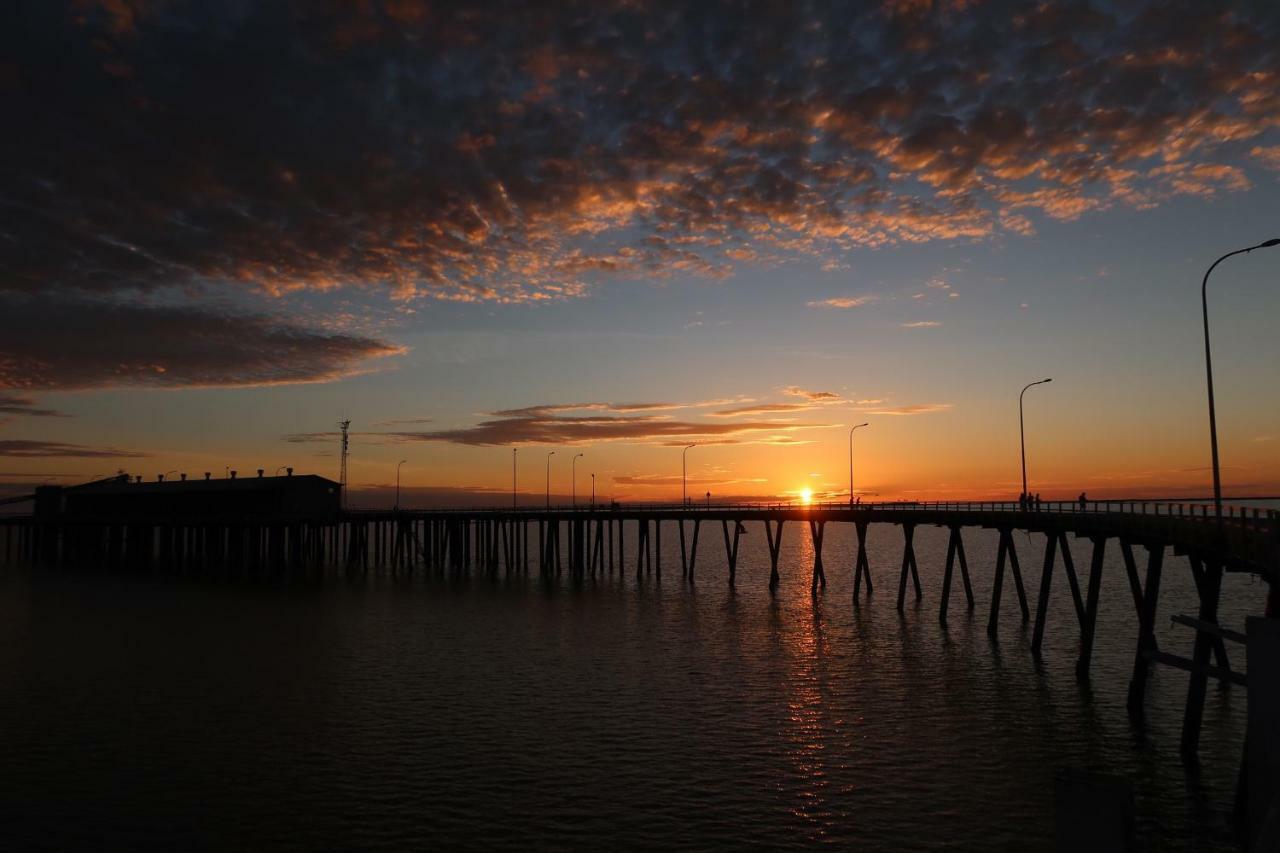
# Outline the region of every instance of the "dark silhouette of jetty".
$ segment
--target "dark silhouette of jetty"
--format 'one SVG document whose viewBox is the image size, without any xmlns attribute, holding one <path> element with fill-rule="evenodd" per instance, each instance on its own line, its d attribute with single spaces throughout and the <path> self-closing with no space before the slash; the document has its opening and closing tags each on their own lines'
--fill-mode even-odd
<svg viewBox="0 0 1280 853">
<path fill-rule="evenodd" d="M 1196 753 L 1207 682 L 1245 684 L 1245 675 L 1231 668 L 1224 641 L 1239 637 L 1216 623 L 1224 572 L 1256 572 L 1272 582 L 1280 571 L 1280 516 L 1273 510 L 1227 506 L 1220 524 L 1211 505 L 1163 502 L 992 502 L 710 505 L 706 504 L 392 511 L 342 511 L 340 484 L 315 476 L 263 477 L 140 483 L 122 477 L 66 488 L 37 489 L 33 515 L 0 519 L 0 555 L 6 562 L 199 572 L 368 571 L 372 568 L 462 576 L 526 575 L 534 568 L 545 579 L 566 573 L 575 581 L 634 570 L 637 578 L 662 577 L 662 531 L 679 536 L 682 580 L 694 583 L 702 526 L 720 527 L 732 586 L 738 581 L 738 543 L 747 523 L 763 525 L 770 559 L 769 587 L 779 584 L 781 535 L 787 523 L 805 526 L 812 542 L 811 589 L 816 593 L 827 585 L 823 546 L 827 524 L 853 524 L 858 544 L 853 566 L 855 602 L 873 592 L 873 579 L 865 544 L 870 524 L 895 525 L 904 532 L 896 600 L 902 610 L 910 583 L 916 602 L 923 598 L 913 541 L 918 525 L 947 527 L 949 540 L 937 615 L 946 621 L 957 567 L 967 609 L 976 608 L 963 536 L 965 529 L 994 529 L 1000 536 L 988 613 L 988 633 L 996 639 L 1006 579 L 1011 577 L 1024 623 L 1032 618 L 1014 533 L 1021 530 L 1045 536 L 1031 649 L 1039 656 L 1056 575 L 1066 580 L 1079 632 L 1078 678 L 1088 680 L 1106 548 L 1114 540 L 1122 555 L 1139 629 L 1129 690 L 1129 711 L 1141 719 L 1147 675 L 1153 663 L 1190 671 L 1182 745 L 1187 756 Z M 1161 652 L 1153 636 L 1161 579 L 1167 554 L 1184 558 L 1200 599 L 1197 615 L 1174 617 L 1197 632 L 1192 658 Z M 1077 572 L 1070 539 L 1086 543 L 1088 558 L 1083 580 Z M 632 529 L 634 557 L 628 566 L 627 528 Z"/>
</svg>

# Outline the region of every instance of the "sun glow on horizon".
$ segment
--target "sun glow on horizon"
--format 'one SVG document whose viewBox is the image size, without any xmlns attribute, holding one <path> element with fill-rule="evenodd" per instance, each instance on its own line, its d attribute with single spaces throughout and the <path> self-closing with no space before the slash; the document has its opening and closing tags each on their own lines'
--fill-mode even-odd
<svg viewBox="0 0 1280 853">
<path fill-rule="evenodd" d="M 799 496 L 802 503 L 807 504 L 812 503 L 813 497 L 813 490 L 807 486 L 799 490 Z"/>
</svg>

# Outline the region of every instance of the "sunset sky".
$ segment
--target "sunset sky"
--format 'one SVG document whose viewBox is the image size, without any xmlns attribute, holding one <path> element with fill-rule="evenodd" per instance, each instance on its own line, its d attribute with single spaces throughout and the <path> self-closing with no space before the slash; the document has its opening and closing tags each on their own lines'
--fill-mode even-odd
<svg viewBox="0 0 1280 853">
<path fill-rule="evenodd" d="M 0 489 L 104 475 L 292 468 L 338 477 L 337 421 L 352 419 L 351 487 L 384 497 L 398 461 L 413 502 L 485 502 L 510 496 L 513 446 L 526 500 L 542 500 L 550 449 L 553 495 L 570 495 L 570 457 L 579 452 L 577 492 L 634 501 L 679 498 L 681 447 L 689 443 L 689 492 L 724 497 L 848 496 L 848 427 L 856 422 L 856 489 L 868 499 L 1015 496 L 1020 489 L 1017 393 L 1028 381 L 1054 379 L 1026 393 L 1029 476 L 1044 497 L 1211 493 L 1199 279 L 1219 254 L 1280 236 L 1280 4 L 1043 2 L 701 3 L 681 14 L 634 2 L 459 5 L 397 1 L 298 3 L 31 0 L 19 3 L 0 75 L 7 130 L 0 138 Z M 1225 493 L 1280 494 L 1280 247 L 1229 259 L 1209 286 Z"/>
</svg>

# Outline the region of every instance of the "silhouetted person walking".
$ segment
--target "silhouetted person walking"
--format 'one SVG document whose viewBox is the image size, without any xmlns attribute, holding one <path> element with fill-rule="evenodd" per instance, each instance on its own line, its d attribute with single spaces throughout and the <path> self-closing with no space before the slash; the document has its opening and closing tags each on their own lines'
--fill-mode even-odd
<svg viewBox="0 0 1280 853">
<path fill-rule="evenodd" d="M 1086 508 L 1087 500 L 1086 493 L 1082 491 L 1079 497 L 1079 504 L 1082 511 Z"/>
</svg>

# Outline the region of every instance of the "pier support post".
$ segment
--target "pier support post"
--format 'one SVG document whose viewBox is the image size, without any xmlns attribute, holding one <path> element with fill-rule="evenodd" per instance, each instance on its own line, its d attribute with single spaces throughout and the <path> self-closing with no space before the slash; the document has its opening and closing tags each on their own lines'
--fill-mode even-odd
<svg viewBox="0 0 1280 853">
<path fill-rule="evenodd" d="M 514 571 L 516 554 L 514 522 L 503 520 L 500 524 L 502 554 L 505 576 L 509 578 Z"/>
<path fill-rule="evenodd" d="M 1011 539 L 1011 531 L 1007 528 L 1000 528 L 999 533 L 999 540 L 995 573 L 993 579 L 992 596 L 987 633 L 993 639 L 998 638 L 998 621 L 1003 587 L 1006 559 L 1012 544 Z"/>
<path fill-rule="evenodd" d="M 595 534 L 592 548 L 591 569 L 592 578 L 604 573 L 605 563 L 605 522 L 599 520 L 595 521 Z"/>
<path fill-rule="evenodd" d="M 1046 539 L 1043 567 L 1041 581 L 1037 603 L 1037 612 L 1031 648 L 1034 657 L 1040 657 L 1052 581 L 1052 575 L 1058 541 L 1057 534 L 1050 533 Z"/>
<path fill-rule="evenodd" d="M 649 545 L 648 536 L 648 520 L 640 517 L 637 521 L 637 552 L 636 575 L 637 580 L 641 579 L 649 564 L 648 549 Z"/>
<path fill-rule="evenodd" d="M 1136 568 L 1136 564 L 1131 545 L 1126 539 L 1120 539 L 1119 543 L 1127 576 L 1135 606 L 1135 612 L 1141 615 L 1143 596 L 1142 589 Z"/>
<path fill-rule="evenodd" d="M 920 601 L 922 597 L 922 591 L 918 575 L 917 563 L 913 545 L 915 524 L 908 522 L 903 522 L 904 548 L 901 568 L 899 589 L 897 601 L 897 608 L 899 612 L 903 612 L 908 574 L 910 574 L 914 586 L 916 601 Z"/>
<path fill-rule="evenodd" d="M 585 578 L 589 570 L 590 548 L 591 542 L 590 538 L 591 524 L 589 517 L 583 517 L 575 520 L 576 529 L 575 534 L 575 558 L 576 562 L 575 571 L 577 576 L 576 580 L 580 581 Z"/>
<path fill-rule="evenodd" d="M 972 610 L 974 606 L 974 601 L 960 526 L 951 526 L 950 531 L 939 614 L 940 621 L 946 622 L 949 603 L 950 590 L 954 564 L 958 557 L 968 609 Z"/>
<path fill-rule="evenodd" d="M 1277 830 L 1272 812 L 1280 794 L 1280 622 L 1268 617 L 1251 616 L 1246 619 L 1246 657 L 1249 680 L 1244 758 L 1237 794 L 1237 814 L 1244 813 L 1244 835 L 1250 850 L 1258 851 L 1276 848 Z"/>
<path fill-rule="evenodd" d="M 1224 641 L 1221 636 L 1214 635 L 1211 639 L 1211 647 L 1218 666 L 1224 670 L 1230 670 L 1230 665 Z M 1191 562 L 1191 568 L 1198 594 L 1203 595 L 1202 591 L 1208 576 L 1199 560 Z M 1220 689 L 1229 689 L 1230 683 L 1225 679 L 1219 679 Z"/>
<path fill-rule="evenodd" d="M 1128 692 L 1127 706 L 1130 714 L 1136 718 L 1141 718 L 1144 711 L 1145 685 L 1150 666 L 1148 653 L 1156 650 L 1154 630 L 1164 552 L 1164 545 L 1148 546 L 1148 563 L 1145 589 L 1142 593 L 1139 615 L 1139 632 L 1132 676 Z"/>
<path fill-rule="evenodd" d="M 693 528 L 689 551 L 686 558 L 683 519 L 681 523 L 681 552 L 685 570 L 684 575 L 691 584 L 693 581 L 701 519 L 695 518 L 693 522 Z"/>
<path fill-rule="evenodd" d="M 654 550 L 655 576 L 660 582 L 662 574 L 662 558 L 661 533 L 662 527 L 661 518 L 654 518 Z"/>
<path fill-rule="evenodd" d="M 722 518 L 722 527 L 729 571 L 729 583 L 731 587 L 735 584 L 736 576 L 736 567 L 739 543 L 739 538 L 742 527 L 740 521 L 733 519 L 734 530 L 731 543 L 729 531 L 729 521 Z"/>
<path fill-rule="evenodd" d="M 816 593 L 820 586 L 825 591 L 826 582 L 822 556 L 822 549 L 825 530 L 825 521 L 811 519 L 809 522 L 814 552 L 814 561 L 811 585 L 811 592 Z"/>
<path fill-rule="evenodd" d="M 1015 584 L 1015 589 L 1018 597 L 1023 623 L 1028 622 L 1030 618 L 1030 613 L 1019 562 L 1014 541 L 1010 532 L 1007 542 L 1009 565 Z"/>
<path fill-rule="evenodd" d="M 853 596 L 855 603 L 859 596 L 861 584 L 865 578 L 867 597 L 870 598 L 873 590 L 872 580 L 869 569 L 869 563 L 866 548 L 866 540 L 868 523 L 864 521 L 857 521 L 855 525 L 857 544 L 857 553 L 855 563 L 855 579 Z"/>
<path fill-rule="evenodd" d="M 779 583 L 778 561 L 782 537 L 782 531 L 784 519 L 779 519 L 776 535 L 773 531 L 771 520 L 765 519 L 764 521 L 771 566 L 769 585 L 771 591 L 776 590 Z"/>
<path fill-rule="evenodd" d="M 1085 620 L 1085 609 L 1080 587 L 1068 541 L 1065 533 L 1059 533 L 1059 550 L 1073 600 L 1073 605 L 1077 616 L 1078 624 L 1083 627 Z"/>
<path fill-rule="evenodd" d="M 688 577 L 688 562 L 686 540 L 684 524 L 684 518 L 678 519 L 678 530 L 681 559 L 682 579 Z"/>
<path fill-rule="evenodd" d="M 1078 680 L 1088 681 L 1093 646 L 1106 537 L 1092 537 L 1093 549 L 1085 608 L 1085 623 L 1082 629 L 1079 656 L 1076 667 L 1076 673 Z"/>
<path fill-rule="evenodd" d="M 1193 656 L 1193 669 L 1189 684 L 1181 740 L 1181 750 L 1184 761 L 1194 762 L 1197 756 L 1208 675 L 1208 665 L 1214 644 L 1212 636 L 1208 632 L 1197 630 L 1195 638 Z M 1198 556 L 1192 555 L 1190 559 L 1193 573 L 1199 576 L 1198 588 L 1200 601 L 1198 616 L 1202 622 L 1216 623 L 1223 569 L 1216 561 L 1205 565 Z"/>
</svg>

